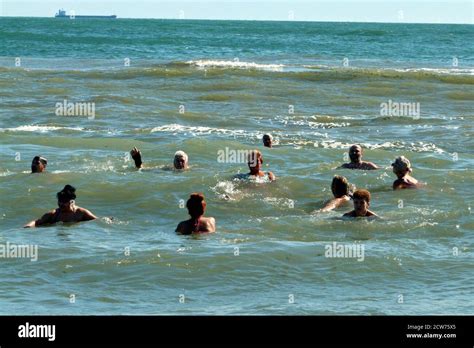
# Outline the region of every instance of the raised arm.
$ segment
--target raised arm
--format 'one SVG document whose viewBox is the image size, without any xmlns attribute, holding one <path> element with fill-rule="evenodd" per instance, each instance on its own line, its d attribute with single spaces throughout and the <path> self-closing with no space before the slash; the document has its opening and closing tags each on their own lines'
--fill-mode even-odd
<svg viewBox="0 0 474 348">
<path fill-rule="evenodd" d="M 130 151 L 130 154 L 133 159 L 135 163 L 136 168 L 142 168 L 142 162 L 143 164 L 141 157 L 141 153 L 139 149 L 135 147 Z"/>
</svg>

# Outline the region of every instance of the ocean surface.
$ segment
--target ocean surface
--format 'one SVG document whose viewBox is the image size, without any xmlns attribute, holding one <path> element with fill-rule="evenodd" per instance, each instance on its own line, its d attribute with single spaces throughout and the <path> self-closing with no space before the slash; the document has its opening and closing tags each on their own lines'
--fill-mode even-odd
<svg viewBox="0 0 474 348">
<path fill-rule="evenodd" d="M 0 17 L 0 245 L 38 245 L 38 261 L 22 258 L 0 258 L 0 314 L 162 314 L 325 315 L 474 314 L 474 223 L 471 211 L 474 201 L 473 173 L 474 155 L 474 25 L 443 25 L 175 20 L 68 20 Z M 339 217 L 352 208 L 348 206 L 326 214 L 311 214 L 331 197 L 330 184 L 334 174 L 345 175 L 354 186 L 372 191 L 371 209 L 384 219 L 371 221 L 346 221 Z M 22 225 L 57 206 L 55 195 L 66 183 L 77 187 L 77 203 L 101 217 L 93 222 L 23 230 Z M 217 218 L 217 234 L 180 237 L 174 231 L 178 222 L 189 217 L 179 204 L 195 191 L 203 192 L 208 204 L 207 215 Z M 246 163 L 220 163 L 218 151 L 259 148 L 263 153 L 265 169 L 273 171 L 278 181 L 267 185 L 232 181 L 233 174 L 247 172 Z M 411 159 L 414 177 L 427 184 L 424 189 L 392 192 L 391 162 L 401 154 Z M 335 168 L 344 162 L 348 147 L 356 142 L 365 148 L 364 158 L 384 167 L 376 171 L 354 171 Z M 56 104 L 65 101 L 95 103 L 95 117 L 56 115 Z M 326 246 L 334 243 L 364 246 L 364 259 L 325 257 Z M 385 115 L 380 106 L 390 102 L 419 103 L 420 115 Z M 168 169 L 177 149 L 189 153 L 191 169 L 180 174 Z M 47 174 L 30 175 L 30 162 L 36 154 L 48 158 Z M 141 149 L 147 170 L 136 171 L 127 154 L 134 145 Z M 278 143 L 273 149 L 262 148 L 260 136 L 269 131 Z"/>
</svg>

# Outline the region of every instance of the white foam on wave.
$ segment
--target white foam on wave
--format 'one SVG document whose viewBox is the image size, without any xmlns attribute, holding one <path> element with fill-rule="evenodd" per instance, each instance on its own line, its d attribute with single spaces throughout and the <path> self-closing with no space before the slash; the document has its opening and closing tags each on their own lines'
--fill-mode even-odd
<svg viewBox="0 0 474 348">
<path fill-rule="evenodd" d="M 11 172 L 7 170 L 8 171 L 2 172 L 0 172 L 0 177 L 4 177 L 16 174 L 13 172 Z"/>
<path fill-rule="evenodd" d="M 16 132 L 14 131 L 31 132 L 36 132 L 45 133 L 50 131 L 63 130 L 68 130 L 83 131 L 84 129 L 80 127 L 68 127 L 52 126 L 30 125 L 25 125 L 21 126 L 12 128 L 0 128 L 0 132 L 11 131 Z"/>
<path fill-rule="evenodd" d="M 303 65 L 304 68 L 312 70 L 325 70 L 330 71 L 334 70 L 357 71 L 371 70 L 381 72 L 381 73 L 385 72 L 390 73 L 390 72 L 405 73 L 424 73 L 444 75 L 474 75 L 474 69 L 448 68 L 394 68 L 372 67 L 346 67 L 323 65 Z"/>
<path fill-rule="evenodd" d="M 394 142 L 387 142 L 376 144 L 363 143 L 359 143 L 363 148 L 368 149 L 376 149 L 391 150 L 395 149 L 402 150 L 406 150 L 412 152 L 429 152 L 441 154 L 447 152 L 433 143 L 417 142 L 413 142 L 409 143 L 401 141 L 396 141 Z M 314 147 L 319 147 L 331 149 L 347 149 L 354 144 L 352 143 L 347 143 L 328 139 L 330 140 L 323 140 L 316 143 L 318 146 Z"/>
<path fill-rule="evenodd" d="M 209 67 L 222 68 L 228 68 L 249 69 L 265 70 L 274 71 L 282 71 L 285 65 L 279 64 L 261 64 L 253 62 L 234 61 L 218 60 L 198 60 L 196 61 L 188 61 L 187 64 L 194 65 L 198 67 L 205 68 Z"/>
<path fill-rule="evenodd" d="M 244 136 L 248 135 L 246 131 L 242 130 L 234 130 L 222 128 L 207 127 L 201 126 L 188 126 L 177 124 L 162 125 L 164 126 L 155 127 L 150 131 L 151 133 L 158 132 L 183 133 L 190 133 L 194 135 L 217 134 L 235 135 Z"/>
<path fill-rule="evenodd" d="M 409 68 L 407 69 L 394 69 L 395 71 L 402 72 L 416 72 L 414 73 L 422 72 L 438 74 L 451 75 L 474 75 L 474 69 L 467 69 L 453 68 L 449 69 L 445 68 Z"/>
<path fill-rule="evenodd" d="M 332 122 L 335 118 L 330 116 L 320 115 L 315 115 L 307 116 L 301 115 L 299 116 L 276 116 L 274 119 L 278 122 L 284 124 L 285 126 L 289 125 L 296 126 L 307 126 L 312 129 L 319 129 L 317 128 L 325 129 L 338 128 L 343 127 L 347 127 L 352 124 L 348 122 Z"/>
</svg>

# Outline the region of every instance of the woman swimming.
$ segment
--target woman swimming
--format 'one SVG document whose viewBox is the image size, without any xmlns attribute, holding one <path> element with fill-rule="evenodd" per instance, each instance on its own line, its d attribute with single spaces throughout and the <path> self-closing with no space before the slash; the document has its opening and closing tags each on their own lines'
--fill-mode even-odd
<svg viewBox="0 0 474 348">
<path fill-rule="evenodd" d="M 216 229 L 215 220 L 213 217 L 203 217 L 206 207 L 206 203 L 203 194 L 199 193 L 192 193 L 186 204 L 191 219 L 184 221 L 180 222 L 176 228 L 176 232 L 183 234 L 201 233 L 210 232 L 215 232 Z"/>
<path fill-rule="evenodd" d="M 40 219 L 31 221 L 23 227 L 36 227 L 49 224 L 54 224 L 58 222 L 77 222 L 93 220 L 97 218 L 95 215 L 88 210 L 75 205 L 76 194 L 75 193 L 76 189 L 70 185 L 66 185 L 63 190 L 57 193 L 58 204 L 58 208 L 50 212 L 43 215 Z"/>
</svg>

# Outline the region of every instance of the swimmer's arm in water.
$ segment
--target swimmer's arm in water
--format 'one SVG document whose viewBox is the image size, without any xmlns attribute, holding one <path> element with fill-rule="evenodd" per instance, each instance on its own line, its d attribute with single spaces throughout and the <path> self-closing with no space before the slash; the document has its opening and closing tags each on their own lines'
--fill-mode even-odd
<svg viewBox="0 0 474 348">
<path fill-rule="evenodd" d="M 78 208 L 79 211 L 82 215 L 82 217 L 80 221 L 89 221 L 97 219 L 97 218 L 93 213 L 88 210 L 84 208 Z"/>
<path fill-rule="evenodd" d="M 344 196 L 348 198 L 335 198 L 329 201 L 323 208 L 318 211 L 322 212 L 327 212 L 335 209 L 340 207 L 350 200 L 350 199 L 348 196 Z"/>
<path fill-rule="evenodd" d="M 375 164 L 371 162 L 364 162 L 364 169 L 369 170 L 373 170 L 380 169 L 380 167 L 379 167 Z"/>
<path fill-rule="evenodd" d="M 276 176 L 272 173 L 274 172 L 268 172 L 268 176 L 270 180 L 270 181 L 274 181 L 276 180 Z"/>
<path fill-rule="evenodd" d="M 135 163 L 136 168 L 142 168 L 142 164 L 143 164 L 141 157 L 141 153 L 139 149 L 135 147 L 130 151 L 130 154 L 133 159 Z"/>
<path fill-rule="evenodd" d="M 43 215 L 40 219 L 36 220 L 34 220 L 25 225 L 24 228 L 34 228 L 39 226 L 48 224 L 52 223 L 55 214 L 55 210 L 52 211 L 47 213 Z"/>
</svg>

